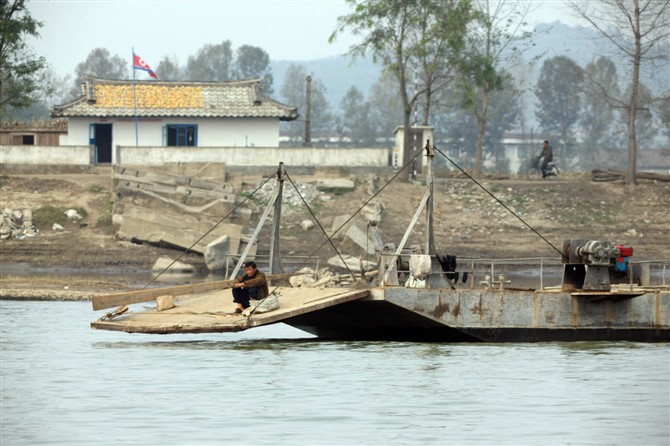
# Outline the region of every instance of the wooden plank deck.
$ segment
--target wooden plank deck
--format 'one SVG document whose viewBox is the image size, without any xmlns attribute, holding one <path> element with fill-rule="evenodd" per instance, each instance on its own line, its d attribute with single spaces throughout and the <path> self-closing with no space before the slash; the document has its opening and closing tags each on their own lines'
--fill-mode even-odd
<svg viewBox="0 0 670 446">
<path fill-rule="evenodd" d="M 230 289 L 214 291 L 195 295 L 187 295 L 175 298 L 175 308 L 159 312 L 154 308 L 149 308 L 139 312 L 128 312 L 108 320 L 101 319 L 90 324 L 95 329 L 136 333 L 168 334 L 181 333 L 237 332 L 258 326 L 281 322 L 292 317 L 369 296 L 369 289 L 333 288 L 318 289 L 314 288 L 278 288 L 280 308 L 266 313 L 255 313 L 248 317 L 233 313 L 236 307 L 232 300 L 232 293 Z"/>
</svg>

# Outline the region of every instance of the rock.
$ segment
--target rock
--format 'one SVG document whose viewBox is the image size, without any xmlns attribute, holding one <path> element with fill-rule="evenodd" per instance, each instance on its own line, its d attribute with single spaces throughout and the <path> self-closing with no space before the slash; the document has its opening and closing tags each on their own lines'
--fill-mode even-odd
<svg viewBox="0 0 670 446">
<path fill-rule="evenodd" d="M 367 251 L 368 254 L 374 254 L 375 250 L 375 242 L 371 239 L 368 236 L 364 231 L 354 224 L 349 227 L 345 235 L 352 240 L 356 245 Z"/>
<path fill-rule="evenodd" d="M 230 252 L 230 239 L 228 235 L 223 235 L 207 245 L 205 251 L 204 256 L 207 267 L 211 271 L 217 271 L 225 268 Z"/>
<path fill-rule="evenodd" d="M 170 295 L 163 295 L 156 298 L 157 306 L 157 311 L 162 311 L 167 310 L 173 308 L 175 308 L 174 300 L 174 296 Z"/>
<path fill-rule="evenodd" d="M 300 227 L 304 230 L 302 231 L 306 231 L 314 227 L 315 225 L 315 223 L 313 221 L 309 220 L 303 220 L 302 222 L 301 220 Z"/>
<path fill-rule="evenodd" d="M 351 217 L 347 215 L 339 215 L 333 219 L 332 227 L 330 235 L 334 234 L 336 230 L 337 230 Z M 348 229 L 353 223 L 349 222 L 343 227 L 342 227 L 336 235 L 336 237 L 343 237 Z"/>
<path fill-rule="evenodd" d="M 122 224 L 123 220 L 123 215 L 121 214 L 113 214 L 112 217 L 112 223 L 115 227 L 119 228 Z"/>
<path fill-rule="evenodd" d="M 293 276 L 289 278 L 289 281 L 292 287 L 310 287 L 314 285 L 315 284 L 315 280 L 311 277 L 307 275 L 301 275 L 299 276 Z"/>
<path fill-rule="evenodd" d="M 381 222 L 381 215 L 382 207 L 378 202 L 374 201 L 367 204 L 361 211 L 361 213 L 367 222 Z"/>
<path fill-rule="evenodd" d="M 61 225 L 57 223 L 55 223 L 52 225 L 52 229 L 56 231 L 60 231 L 64 230 L 64 227 Z"/>
<path fill-rule="evenodd" d="M 347 265 L 351 271 L 355 273 L 360 271 L 360 263 L 362 262 L 364 269 L 368 271 L 375 269 L 378 265 L 374 262 L 362 260 L 362 261 L 355 257 L 350 255 L 343 255 L 342 257 L 346 265 L 342 261 L 339 256 L 334 256 L 328 259 L 327 263 L 332 266 L 340 268 L 346 268 Z"/>
<path fill-rule="evenodd" d="M 175 273 L 183 272 L 185 273 L 189 273 L 194 271 L 194 266 L 178 261 L 173 263 L 173 259 L 166 257 L 159 257 L 156 261 L 152 269 L 156 271 L 169 271 Z"/>
<path fill-rule="evenodd" d="M 83 218 L 75 209 L 68 209 L 68 210 L 64 212 L 68 219 L 75 219 L 79 220 Z"/>
<path fill-rule="evenodd" d="M 332 179 L 322 179 L 317 182 L 317 188 L 320 190 L 326 190 L 335 189 L 339 190 L 352 191 L 355 189 L 355 182 L 349 179 L 339 178 L 334 178 Z"/>
</svg>

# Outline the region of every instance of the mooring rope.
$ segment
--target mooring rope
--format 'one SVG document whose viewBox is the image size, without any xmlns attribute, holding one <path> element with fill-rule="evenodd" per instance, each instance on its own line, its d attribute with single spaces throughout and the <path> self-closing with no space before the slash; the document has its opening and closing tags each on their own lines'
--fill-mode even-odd
<svg viewBox="0 0 670 446">
<path fill-rule="evenodd" d="M 314 220 L 321 230 L 324 235 L 326 236 L 327 240 L 335 251 L 345 267 L 352 276 L 355 277 L 348 264 L 346 263 L 341 254 L 332 241 L 321 224 L 312 210 L 300 192 L 297 187 L 288 173 L 286 175 L 296 192 Z"/>
<path fill-rule="evenodd" d="M 496 197 L 496 196 L 470 175 L 455 162 L 438 148 L 434 146 L 432 147 L 452 164 L 462 173 L 466 176 L 501 205 L 514 216 L 551 247 L 559 253 L 562 257 L 566 257 L 561 250 L 560 250 L 529 224 L 522 218 L 518 215 L 502 201 Z"/>
<path fill-rule="evenodd" d="M 268 175 L 267 177 L 254 191 L 238 204 L 199 238 L 189 247 L 185 250 L 174 260 L 147 283 L 141 290 L 145 289 L 154 282 L 173 265 L 178 261 L 196 245 L 202 240 L 224 221 L 246 202 L 256 194 L 268 181 L 274 177 L 274 172 L 273 175 Z"/>
<path fill-rule="evenodd" d="M 322 243 L 300 264 L 296 268 L 287 278 L 281 280 L 267 296 L 259 301 L 258 306 L 266 299 L 277 291 L 282 284 L 286 282 L 302 268 L 310 258 L 314 256 L 325 244 L 330 242 L 332 245 L 332 238 L 354 218 L 359 213 L 406 169 L 417 157 L 423 153 L 423 149 L 417 150 L 413 157 L 400 169 L 376 192 L 366 201 L 343 223 L 329 236 L 324 232 L 326 236 L 326 240 Z M 250 311 L 248 318 L 250 319 L 258 305 Z M 355 275 L 349 270 L 350 273 L 354 279 Z M 286 171 L 286 175 L 288 178 L 288 174 Z"/>
</svg>

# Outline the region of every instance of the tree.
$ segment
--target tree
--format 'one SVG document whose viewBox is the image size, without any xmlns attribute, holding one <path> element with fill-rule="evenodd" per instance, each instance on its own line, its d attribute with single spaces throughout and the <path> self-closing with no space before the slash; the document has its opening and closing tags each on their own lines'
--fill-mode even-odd
<svg viewBox="0 0 670 446">
<path fill-rule="evenodd" d="M 24 0 L 7 1 L 3 0 L 0 4 L 0 120 L 11 113 L 11 109 L 29 107 L 36 99 L 36 95 L 41 89 L 41 76 L 46 63 L 44 57 L 37 57 L 31 53 L 25 41 L 28 36 L 39 37 L 38 29 L 43 25 L 32 18 L 26 9 Z"/>
<path fill-rule="evenodd" d="M 178 81 L 183 79 L 184 75 L 183 71 L 179 65 L 178 61 L 176 56 L 168 57 L 170 56 L 164 56 L 161 60 L 157 66 L 156 71 L 157 76 L 159 80 L 172 81 Z"/>
<path fill-rule="evenodd" d="M 438 9 L 432 2 L 418 3 L 419 13 L 418 31 L 415 35 L 417 51 L 416 55 L 411 59 L 411 63 L 418 67 L 416 83 L 422 87 L 423 92 L 421 101 L 423 116 L 422 125 L 429 126 L 431 111 L 435 95 L 449 86 L 454 79 L 461 53 L 464 48 L 468 25 L 472 18 L 470 1 L 441 1 Z"/>
<path fill-rule="evenodd" d="M 368 98 L 370 106 L 370 119 L 375 125 L 375 135 L 385 138 L 392 138 L 396 128 L 402 121 L 403 113 L 402 104 L 396 92 L 397 86 L 393 76 L 387 73 L 382 73 L 377 81 L 371 86 Z"/>
<path fill-rule="evenodd" d="M 234 71 L 237 79 L 260 79 L 266 95 L 272 94 L 273 90 L 273 78 L 270 63 L 269 55 L 261 48 L 249 45 L 243 45 L 237 49 Z"/>
<path fill-rule="evenodd" d="M 426 90 L 424 85 L 418 86 L 410 93 L 411 86 L 413 82 L 413 70 L 414 62 L 431 49 L 440 47 L 431 43 L 444 38 L 444 33 L 449 31 L 444 25 L 444 10 L 466 1 L 419 0 L 412 2 L 401 0 L 346 0 L 352 8 L 352 13 L 338 18 L 338 25 L 329 40 L 334 41 L 338 34 L 348 29 L 354 34 L 362 37 L 362 41 L 349 49 L 349 55 L 355 58 L 371 52 L 374 60 L 381 62 L 384 68 L 395 78 L 403 110 L 403 126 L 404 130 L 403 157 L 406 162 L 413 156 L 413 148 L 411 143 L 410 118 L 412 110 L 417 101 Z M 456 43 L 457 38 L 447 40 Z"/>
<path fill-rule="evenodd" d="M 326 133 L 331 130 L 333 118 L 329 105 L 326 99 L 326 89 L 322 82 L 318 79 L 312 79 L 311 86 L 311 127 L 312 131 Z M 285 103 L 300 108 L 306 106 L 306 82 L 307 72 L 303 66 L 296 64 L 291 64 L 287 70 L 283 84 L 281 88 L 281 95 Z M 299 127 L 305 124 L 304 116 L 303 119 L 284 124 L 292 141 L 298 141 L 304 134 L 304 127 Z"/>
<path fill-rule="evenodd" d="M 525 18 L 529 11 L 530 3 L 504 0 L 494 2 L 490 0 L 475 0 L 476 21 L 474 29 L 467 35 L 467 45 L 461 65 L 461 74 L 460 78 L 462 97 L 461 105 L 472 113 L 477 125 L 476 147 L 473 177 L 480 178 L 484 144 L 490 112 L 491 95 L 503 87 L 503 78 L 499 73 L 501 63 L 505 60 L 512 61 L 519 58 L 522 52 L 522 44 L 530 38 L 531 33 L 520 31 L 525 24 Z"/>
<path fill-rule="evenodd" d="M 215 45 L 211 44 L 207 44 L 198 50 L 195 56 L 189 56 L 186 69 L 186 79 L 194 81 L 227 81 L 232 79 L 231 71 L 233 64 L 233 59 L 231 43 L 228 39 L 219 44 Z"/>
<path fill-rule="evenodd" d="M 345 94 L 340 103 L 340 107 L 342 111 L 342 130 L 344 134 L 350 138 L 352 143 L 361 145 L 370 146 L 374 145 L 376 133 L 374 129 L 372 121 L 370 119 L 370 103 L 366 101 L 363 95 L 355 86 L 351 86 Z"/>
<path fill-rule="evenodd" d="M 659 129 L 654 121 L 652 108 L 654 101 L 653 95 L 650 89 L 644 84 L 640 82 L 638 88 L 638 95 L 637 99 L 638 103 L 635 126 L 636 128 L 636 145 L 641 147 L 650 146 L 653 140 L 658 133 Z M 628 119 L 628 111 L 624 109 L 620 116 L 625 125 Z M 630 98 L 630 91 L 627 89 L 622 96 L 624 98 Z"/>
<path fill-rule="evenodd" d="M 583 69 L 576 64 L 573 60 L 565 56 L 556 56 L 544 61 L 534 92 L 540 101 L 536 114 L 542 128 L 546 134 L 557 133 L 560 139 L 559 143 L 555 144 L 559 156 L 565 158 L 574 152 L 573 127 L 579 118 L 581 109 L 581 95 L 583 86 L 584 74 Z"/>
<path fill-rule="evenodd" d="M 73 99 L 82 95 L 81 85 L 86 82 L 88 77 L 93 77 L 107 79 L 128 79 L 128 67 L 130 63 L 117 55 L 112 56 L 108 50 L 104 48 L 95 48 L 90 52 L 85 61 L 78 64 L 75 69 L 75 80 L 69 94 L 69 99 Z"/>
<path fill-rule="evenodd" d="M 578 15 L 596 29 L 630 63 L 631 75 L 628 100 L 626 106 L 628 113 L 628 165 L 626 173 L 626 184 L 633 185 L 637 184 L 636 165 L 637 150 L 636 129 L 636 119 L 639 103 L 640 70 L 645 66 L 668 60 L 667 41 L 670 36 L 670 0 L 593 0 L 585 1 L 569 0 L 571 7 Z"/>
<path fill-rule="evenodd" d="M 480 162 L 488 158 L 492 158 L 496 172 L 501 173 L 509 171 L 509 163 L 502 141 L 505 133 L 515 127 L 521 116 L 520 95 L 518 90 L 510 73 L 503 71 L 499 74 L 503 83 L 502 88 L 491 92 L 489 97 L 486 129 L 481 146 L 484 150 L 481 155 Z M 475 163 L 477 162 L 475 156 L 480 146 L 479 135 L 481 130 L 479 121 L 476 115 L 466 108 L 461 108 L 450 114 L 446 122 L 450 142 L 456 146 L 462 159 Z M 473 170 L 476 170 L 476 165 L 473 165 Z"/>
<path fill-rule="evenodd" d="M 614 112 L 611 98 L 620 97 L 616 66 L 610 58 L 601 56 L 585 66 L 584 75 L 584 102 L 581 123 L 584 133 L 582 144 L 582 162 L 594 159 L 589 153 L 593 153 L 605 145 L 611 146 L 614 142 L 611 135 Z"/>
<path fill-rule="evenodd" d="M 659 119 L 663 134 L 667 137 L 667 147 L 670 147 L 670 96 L 666 96 L 660 100 L 657 106 L 657 111 Z"/>
</svg>

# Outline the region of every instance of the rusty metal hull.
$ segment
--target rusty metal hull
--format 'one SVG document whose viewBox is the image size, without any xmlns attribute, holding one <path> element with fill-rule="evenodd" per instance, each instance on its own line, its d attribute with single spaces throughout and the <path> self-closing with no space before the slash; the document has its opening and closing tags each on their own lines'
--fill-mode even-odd
<svg viewBox="0 0 670 446">
<path fill-rule="evenodd" d="M 372 290 L 372 297 L 350 302 L 285 320 L 286 323 L 324 338 L 334 339 L 463 342 L 537 342 L 560 341 L 615 341 L 670 342 L 670 291 L 647 292 L 629 295 L 594 298 L 557 291 L 503 291 L 428 289 L 417 289 L 397 287 L 387 287 Z"/>
</svg>

